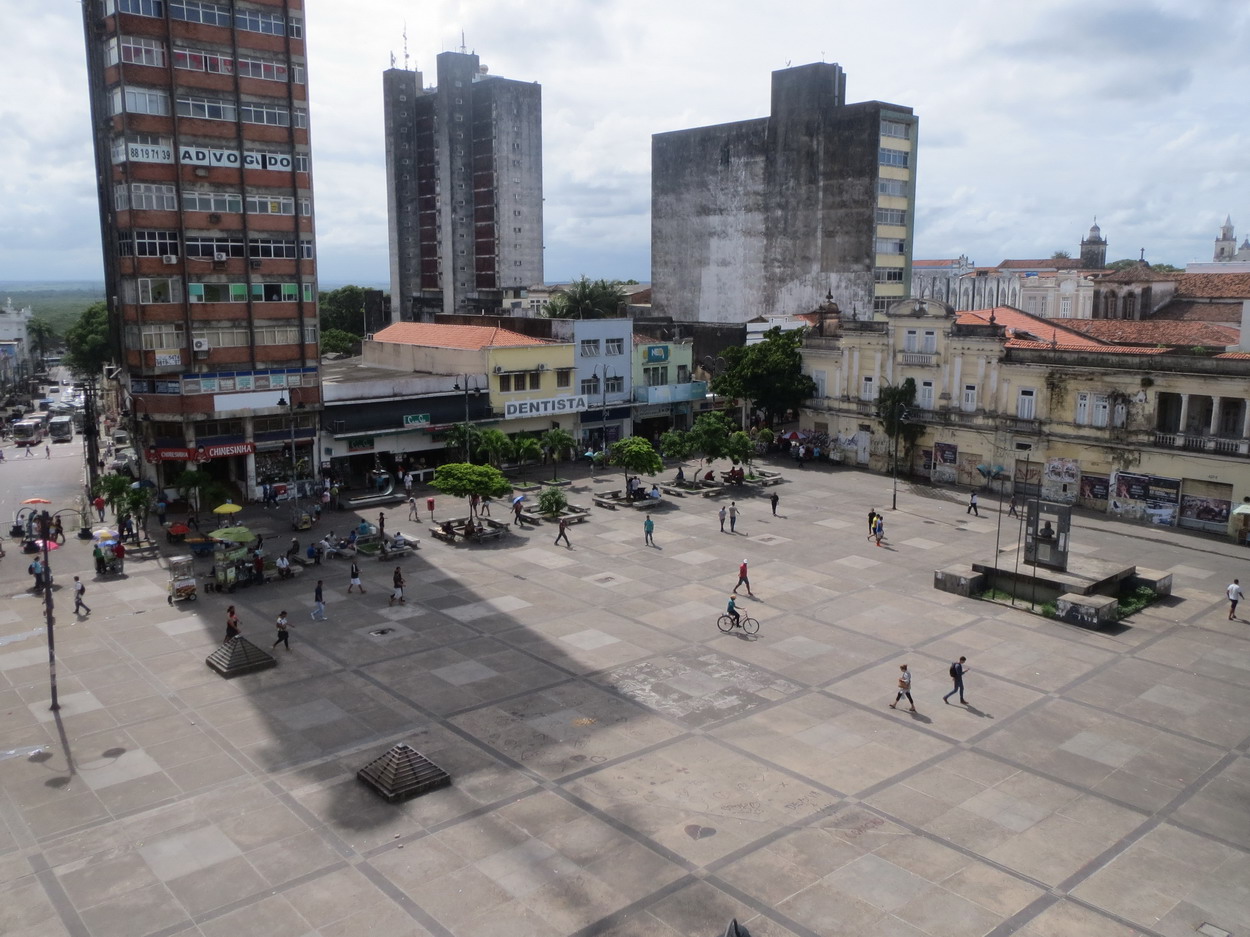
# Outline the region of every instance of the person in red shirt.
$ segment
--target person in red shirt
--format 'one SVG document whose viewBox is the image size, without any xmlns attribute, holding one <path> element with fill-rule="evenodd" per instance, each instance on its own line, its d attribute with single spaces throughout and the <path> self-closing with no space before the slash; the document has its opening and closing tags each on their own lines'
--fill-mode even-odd
<svg viewBox="0 0 1250 937">
<path fill-rule="evenodd" d="M 748 563 L 745 558 L 739 567 L 738 576 L 738 581 L 734 588 L 733 593 L 736 594 L 739 586 L 746 585 L 748 592 L 748 596 L 753 597 L 753 593 L 750 586 L 748 575 Z"/>
<path fill-rule="evenodd" d="M 98 496 L 92 502 L 93 507 L 97 510 L 100 522 L 104 522 L 106 503 L 102 497 Z"/>
</svg>

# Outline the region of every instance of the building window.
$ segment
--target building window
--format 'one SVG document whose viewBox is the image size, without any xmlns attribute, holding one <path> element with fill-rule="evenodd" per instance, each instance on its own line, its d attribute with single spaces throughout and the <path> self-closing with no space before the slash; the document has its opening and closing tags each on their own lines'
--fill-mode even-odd
<svg viewBox="0 0 1250 937">
<path fill-rule="evenodd" d="M 897 225 L 901 226 L 906 224 L 906 211 L 899 209 L 876 208 L 876 222 L 880 224 Z"/>
<path fill-rule="evenodd" d="M 140 37 L 123 36 L 110 39 L 106 45 L 105 54 L 106 64 L 110 66 L 116 65 L 120 62 L 131 64 L 161 67 L 165 66 L 165 44 L 158 40 Z"/>
<path fill-rule="evenodd" d="M 879 179 L 877 187 L 878 195 L 890 197 L 905 197 L 908 195 L 907 182 L 902 180 L 886 179 Z"/>
<path fill-rule="evenodd" d="M 171 19 L 217 26 L 229 27 L 231 23 L 230 11 L 228 7 L 200 0 L 169 0 L 169 13 Z"/>
<path fill-rule="evenodd" d="M 235 21 L 237 28 L 241 30 L 277 36 L 284 36 L 287 32 L 287 24 L 282 14 L 255 10 L 236 10 Z"/>
<path fill-rule="evenodd" d="M 906 168 L 909 164 L 909 152 L 885 147 L 879 147 L 879 165 L 891 167 L 901 167 Z"/>
<path fill-rule="evenodd" d="M 236 61 L 236 68 L 238 76 L 267 80 L 286 82 L 290 73 L 286 64 L 266 60 L 239 57 Z M 298 66 L 294 66 L 295 83 L 303 84 L 303 69 Z"/>
<path fill-rule="evenodd" d="M 598 395 L 600 392 L 600 384 L 597 376 L 590 379 L 585 379 L 580 382 L 580 394 L 588 396 Z"/>
<path fill-rule="evenodd" d="M 668 384 L 668 366 L 652 366 L 643 369 L 644 377 L 648 386 L 662 386 Z"/>
<path fill-rule="evenodd" d="M 579 351 L 580 357 L 598 357 L 600 354 L 600 343 L 598 339 L 586 339 L 580 342 Z"/>
<path fill-rule="evenodd" d="M 499 386 L 499 391 L 502 393 L 507 393 L 512 391 L 512 374 L 502 374 L 498 376 Z"/>
<path fill-rule="evenodd" d="M 925 380 L 920 383 L 918 397 L 919 406 L 923 409 L 932 411 L 934 403 L 934 383 L 930 380 Z"/>
<path fill-rule="evenodd" d="M 1090 394 L 1082 392 L 1077 395 L 1075 414 L 1075 421 L 1076 425 L 1088 425 L 1088 419 Z"/>
<path fill-rule="evenodd" d="M 902 267 L 879 267 L 874 269 L 874 281 L 877 283 L 901 283 L 904 278 L 904 271 Z"/>
<path fill-rule="evenodd" d="M 1070 297 L 1062 297 L 1060 300 L 1060 316 L 1066 318 L 1071 317 L 1072 302 Z"/>
<path fill-rule="evenodd" d="M 228 235 L 219 237 L 190 235 L 184 239 L 185 250 L 188 257 L 210 260 L 218 259 L 218 255 L 225 257 L 241 258 L 245 256 L 244 245 L 242 237 L 237 235 L 232 236 Z"/>
<path fill-rule="evenodd" d="M 116 12 L 153 17 L 164 17 L 164 0 L 105 0 L 105 15 L 111 15 Z"/>
<path fill-rule="evenodd" d="M 294 302 L 300 300 L 300 285 L 296 283 L 262 283 L 252 282 L 251 287 L 251 298 L 253 302 Z"/>
<path fill-rule="evenodd" d="M 1136 302 L 1137 298 L 1135 294 L 1128 293 L 1124 297 L 1122 303 L 1122 318 L 1127 319 L 1136 319 Z"/>
<path fill-rule="evenodd" d="M 119 254 L 123 256 L 160 257 L 180 254 L 178 231 L 160 230 L 136 230 L 119 232 Z"/>
<path fill-rule="evenodd" d="M 142 183 L 131 183 L 129 186 L 122 184 L 115 187 L 115 209 L 119 211 L 131 209 L 136 210 L 176 210 L 177 202 L 177 189 L 174 185 Z"/>
<path fill-rule="evenodd" d="M 614 376 L 612 377 L 607 377 L 605 381 L 605 393 L 612 394 L 622 394 L 625 386 L 623 377 Z"/>
<path fill-rule="evenodd" d="M 607 338 L 605 341 L 605 354 L 609 356 L 620 355 L 624 353 L 624 338 Z"/>
<path fill-rule="evenodd" d="M 867 376 L 862 379 L 860 400 L 869 401 L 875 400 L 875 388 L 873 376 Z"/>
<path fill-rule="evenodd" d="M 1022 388 L 1018 390 L 1017 407 L 1017 418 L 1031 420 L 1035 418 L 1035 401 L 1036 393 L 1034 389 L 1030 388 Z"/>
<path fill-rule="evenodd" d="M 246 197 L 246 213 L 254 214 L 293 215 L 295 210 L 295 202 L 293 197 L 289 196 L 250 195 Z"/>
<path fill-rule="evenodd" d="M 230 75 L 234 70 L 234 61 L 228 56 L 216 55 L 193 50 L 181 49 L 175 49 L 173 55 L 174 67 L 180 69 Z"/>
<path fill-rule="evenodd" d="M 141 332 L 141 346 L 143 350 L 167 350 L 184 348 L 186 344 L 184 326 L 180 323 L 163 323 L 143 326 Z"/>
<path fill-rule="evenodd" d="M 917 352 L 919 345 L 919 334 L 918 330 L 913 329 L 909 329 L 905 331 L 904 340 L 904 352 Z"/>
<path fill-rule="evenodd" d="M 219 213 L 238 213 L 242 211 L 243 199 L 239 194 L 190 190 L 182 193 L 183 210 Z"/>
<path fill-rule="evenodd" d="M 905 122 L 887 119 L 882 119 L 880 126 L 880 132 L 881 136 L 903 139 L 909 139 L 910 135 L 910 125 Z"/>
<path fill-rule="evenodd" d="M 905 240 L 894 238 L 879 238 L 876 238 L 876 252 L 880 254 L 905 254 Z"/>
<path fill-rule="evenodd" d="M 168 93 L 162 90 L 131 87 L 124 89 L 118 87 L 112 89 L 110 95 L 110 114 L 115 116 L 123 112 L 167 117 L 170 113 L 170 101 Z"/>
<path fill-rule="evenodd" d="M 298 153 L 294 157 L 295 167 L 296 171 L 307 173 L 310 169 L 310 160 L 308 154 Z"/>
<path fill-rule="evenodd" d="M 252 102 L 241 104 L 239 110 L 241 120 L 245 123 L 285 127 L 290 125 L 291 115 L 287 108 L 276 105 Z"/>
<path fill-rule="evenodd" d="M 1106 395 L 1094 394 L 1092 398 L 1092 426 L 1106 428 L 1107 427 L 1109 418 L 1109 400 Z"/>
<path fill-rule="evenodd" d="M 210 348 L 229 347 L 245 347 L 250 344 L 250 337 L 248 328 L 235 328 L 227 327 L 213 328 L 196 328 L 192 334 L 193 339 L 206 340 Z M 234 389 L 233 384 L 234 378 L 221 378 L 219 382 L 219 389 L 223 391 Z M 203 426 L 197 434 L 203 436 L 213 435 Z"/>
<path fill-rule="evenodd" d="M 237 120 L 237 110 L 232 102 L 207 98 L 187 96 L 178 98 L 176 106 L 177 115 L 183 117 L 216 120 Z"/>
<path fill-rule="evenodd" d="M 922 351 L 927 354 L 933 354 L 937 352 L 937 334 L 935 330 L 924 330 L 923 337 Z"/>
<path fill-rule="evenodd" d="M 559 389 L 566 389 L 571 387 L 572 381 L 572 371 L 567 369 L 563 369 L 556 372 L 556 387 Z"/>
<path fill-rule="evenodd" d="M 892 301 L 890 297 L 875 297 L 873 301 L 873 311 L 874 315 L 884 313 L 888 311 L 889 306 Z"/>
<path fill-rule="evenodd" d="M 967 384 L 963 386 L 962 405 L 962 409 L 966 412 L 974 412 L 977 408 L 977 385 Z"/>
<path fill-rule="evenodd" d="M 178 303 L 182 301 L 181 280 L 176 278 L 142 278 L 135 281 L 123 280 L 123 299 L 127 302 L 137 302 L 141 304 L 155 304 Z M 133 282 L 137 288 L 137 297 L 134 292 L 134 287 L 129 286 Z"/>
<path fill-rule="evenodd" d="M 194 304 L 203 303 L 232 303 L 245 302 L 247 298 L 247 288 L 245 283 L 189 283 L 188 288 L 189 301 Z"/>
<path fill-rule="evenodd" d="M 529 390 L 539 390 L 541 387 L 541 372 L 537 371 L 531 371 L 528 375 Z M 518 378 L 523 378 L 525 375 L 519 375 Z"/>
</svg>

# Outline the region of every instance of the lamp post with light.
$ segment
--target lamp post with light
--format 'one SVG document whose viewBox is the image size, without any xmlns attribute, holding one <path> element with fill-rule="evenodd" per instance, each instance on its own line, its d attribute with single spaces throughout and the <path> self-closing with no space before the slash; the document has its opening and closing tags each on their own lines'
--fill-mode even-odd
<svg viewBox="0 0 1250 937">
<path fill-rule="evenodd" d="M 290 443 L 290 481 L 288 498 L 293 501 L 298 501 L 297 480 L 297 464 L 295 430 L 295 411 L 304 409 L 304 402 L 296 403 L 292 394 L 291 401 L 287 400 L 285 396 L 280 396 L 277 402 L 277 406 L 286 408 L 288 412 L 288 423 Z"/>
</svg>

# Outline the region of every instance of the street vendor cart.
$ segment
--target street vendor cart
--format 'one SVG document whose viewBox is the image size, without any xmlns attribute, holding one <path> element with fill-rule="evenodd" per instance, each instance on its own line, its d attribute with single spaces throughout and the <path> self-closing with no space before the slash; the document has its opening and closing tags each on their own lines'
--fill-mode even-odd
<svg viewBox="0 0 1250 937">
<path fill-rule="evenodd" d="M 168 572 L 169 576 L 167 600 L 170 605 L 177 601 L 197 601 L 197 584 L 193 566 L 193 558 L 190 554 L 170 557 L 168 564 Z"/>
</svg>

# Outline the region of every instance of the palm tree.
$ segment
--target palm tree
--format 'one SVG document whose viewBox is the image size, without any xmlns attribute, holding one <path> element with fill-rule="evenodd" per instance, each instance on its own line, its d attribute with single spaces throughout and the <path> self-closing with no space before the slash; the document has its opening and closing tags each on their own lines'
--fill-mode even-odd
<svg viewBox="0 0 1250 937">
<path fill-rule="evenodd" d="M 553 467 L 553 480 L 558 480 L 557 466 L 561 456 L 571 450 L 575 442 L 573 436 L 565 430 L 558 428 L 554 428 L 545 432 L 540 441 L 541 446 L 551 455 Z"/>
<path fill-rule="evenodd" d="M 480 447 L 481 431 L 468 422 L 455 424 L 448 429 L 446 435 L 446 445 L 457 451 L 463 462 L 471 462 L 473 453 Z"/>
<path fill-rule="evenodd" d="M 497 429 L 489 428 L 481 431 L 477 445 L 478 451 L 486 455 L 488 464 L 499 467 L 503 461 L 513 453 L 514 446 L 512 440 L 504 433 Z"/>
<path fill-rule="evenodd" d="M 529 434 L 523 434 L 513 439 L 513 454 L 523 465 L 527 460 L 536 462 L 542 456 L 542 447 L 537 437 Z"/>
<path fill-rule="evenodd" d="M 567 288 L 557 292 L 543 312 L 546 317 L 583 319 L 606 318 L 618 316 L 626 298 L 620 281 L 602 279 L 591 281 L 584 274 Z"/>
</svg>

